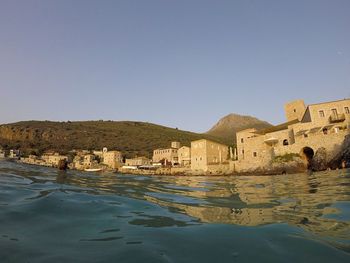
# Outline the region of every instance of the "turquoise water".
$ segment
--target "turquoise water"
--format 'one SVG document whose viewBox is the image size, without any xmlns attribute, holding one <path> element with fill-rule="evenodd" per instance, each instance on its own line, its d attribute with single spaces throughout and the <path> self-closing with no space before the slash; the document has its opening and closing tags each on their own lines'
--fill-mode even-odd
<svg viewBox="0 0 350 263">
<path fill-rule="evenodd" d="M 350 172 L 344 170 L 325 173 L 276 176 L 228 177 L 151 177 L 111 174 L 93 174 L 74 171 L 61 172 L 54 169 L 24 165 L 0 161 L 0 262 L 7 262 L 350 262 Z"/>
</svg>

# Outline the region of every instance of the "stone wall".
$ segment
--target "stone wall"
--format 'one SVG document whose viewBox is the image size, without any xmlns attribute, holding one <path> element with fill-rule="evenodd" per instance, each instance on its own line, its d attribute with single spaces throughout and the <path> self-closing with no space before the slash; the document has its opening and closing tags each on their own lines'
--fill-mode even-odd
<svg viewBox="0 0 350 263">
<path fill-rule="evenodd" d="M 325 149 L 330 160 L 331 158 L 337 154 L 338 154 L 342 147 L 345 138 L 349 133 L 349 129 L 344 130 L 339 130 L 336 134 L 334 131 L 324 134 L 321 132 L 311 134 L 307 137 L 301 136 L 295 136 L 295 144 L 283 145 L 283 138 L 288 135 L 288 130 L 268 134 L 268 135 L 277 139 L 278 137 L 278 142 L 271 146 L 267 145 L 263 140 L 267 137 L 261 136 L 250 138 L 248 142 L 244 146 L 244 153 L 239 160 L 234 163 L 234 172 L 243 172 L 252 171 L 261 168 L 268 169 L 271 165 L 271 161 L 277 156 L 282 156 L 291 153 L 300 154 L 304 147 L 309 147 L 316 153 L 321 148 Z"/>
<path fill-rule="evenodd" d="M 303 100 L 296 100 L 285 104 L 284 108 L 287 121 L 292 121 L 296 119 L 301 120 L 302 116 L 304 113 L 306 108 L 305 104 Z"/>
<path fill-rule="evenodd" d="M 196 171 L 202 171 L 206 172 L 210 169 L 209 166 L 214 165 L 218 165 L 223 163 L 227 161 L 229 152 L 228 146 L 211 141 L 203 139 L 204 140 L 200 140 L 191 142 L 191 170 Z"/>
</svg>

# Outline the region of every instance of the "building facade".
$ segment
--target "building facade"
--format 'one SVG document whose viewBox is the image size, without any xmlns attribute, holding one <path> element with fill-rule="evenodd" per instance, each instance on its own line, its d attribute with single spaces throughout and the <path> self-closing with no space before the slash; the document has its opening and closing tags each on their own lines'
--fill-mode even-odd
<svg viewBox="0 0 350 263">
<path fill-rule="evenodd" d="M 263 130 L 249 129 L 237 132 L 237 151 L 238 161 L 235 162 L 235 171 L 247 171 L 256 169 L 260 167 L 268 166 L 274 158 L 288 154 L 298 154 L 307 159 L 311 159 L 318 149 L 323 148 L 330 153 L 337 151 L 341 146 L 346 135 L 349 134 L 350 116 L 349 110 L 350 106 L 350 99 L 341 100 L 305 106 L 304 102 L 299 100 L 285 104 L 285 114 L 288 122 Z"/>
<path fill-rule="evenodd" d="M 45 153 L 47 154 L 43 154 L 41 158 L 46 164 L 53 167 L 57 167 L 59 164 L 59 162 L 63 160 L 68 161 L 68 156 L 62 155 L 61 155 L 58 153 Z"/>
<path fill-rule="evenodd" d="M 178 142 L 172 142 L 170 148 L 158 149 L 154 150 L 152 159 L 153 163 L 157 163 L 164 162 L 164 164 L 178 165 L 179 163 L 178 152 L 180 145 L 180 143 Z"/>
<path fill-rule="evenodd" d="M 191 143 L 191 170 L 196 171 L 202 171 L 206 172 L 212 170 L 217 170 L 220 165 L 224 165 L 228 164 L 228 159 L 229 151 L 228 146 L 205 139 L 193 141 Z"/>
<path fill-rule="evenodd" d="M 179 165 L 183 167 L 189 167 L 191 164 L 191 148 L 186 146 L 181 146 L 178 151 L 178 155 Z"/>
<path fill-rule="evenodd" d="M 122 153 L 119 151 L 104 151 L 103 154 L 103 164 L 107 165 L 109 168 L 116 169 L 122 166 L 123 164 L 123 160 Z"/>
<path fill-rule="evenodd" d="M 134 157 L 136 158 L 126 159 L 125 161 L 125 165 L 128 166 L 135 166 L 135 167 L 147 165 L 151 165 L 151 160 L 145 157 Z"/>
</svg>

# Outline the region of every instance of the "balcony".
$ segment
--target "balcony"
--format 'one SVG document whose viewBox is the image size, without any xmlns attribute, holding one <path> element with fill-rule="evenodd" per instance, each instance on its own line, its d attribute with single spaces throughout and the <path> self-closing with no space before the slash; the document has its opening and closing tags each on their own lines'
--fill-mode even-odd
<svg viewBox="0 0 350 263">
<path fill-rule="evenodd" d="M 266 139 L 265 138 L 264 142 L 269 145 L 272 146 L 278 143 L 279 140 L 277 138 L 271 137 Z"/>
<path fill-rule="evenodd" d="M 329 122 L 332 123 L 337 123 L 345 121 L 345 114 L 332 114 L 329 118 Z"/>
</svg>

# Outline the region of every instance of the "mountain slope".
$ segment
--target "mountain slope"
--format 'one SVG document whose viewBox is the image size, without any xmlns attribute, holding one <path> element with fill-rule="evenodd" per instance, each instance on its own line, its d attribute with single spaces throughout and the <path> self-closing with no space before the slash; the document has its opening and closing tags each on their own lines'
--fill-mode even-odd
<svg viewBox="0 0 350 263">
<path fill-rule="evenodd" d="M 207 133 L 208 134 L 222 139 L 226 141 L 236 142 L 236 132 L 246 129 L 251 128 L 262 129 L 267 128 L 273 126 L 267 122 L 262 121 L 254 117 L 235 114 L 230 114 L 220 119 L 218 123 L 213 126 Z"/>
<path fill-rule="evenodd" d="M 10 124 L 0 125 L 0 145 L 8 149 L 13 148 L 20 149 L 28 154 L 33 151 L 39 154 L 46 150 L 55 150 L 64 153 L 74 149 L 101 149 L 106 146 L 109 150 L 116 149 L 121 151 L 128 157 L 145 155 L 151 157 L 153 149 L 165 147 L 169 147 L 171 141 L 179 141 L 183 145 L 189 145 L 192 140 L 205 138 L 220 142 L 225 142 L 224 140 L 207 134 L 199 134 L 166 127 L 149 123 L 126 121 L 121 122 L 107 121 L 64 122 L 36 121 L 28 121 Z"/>
</svg>

